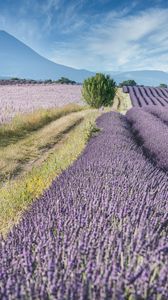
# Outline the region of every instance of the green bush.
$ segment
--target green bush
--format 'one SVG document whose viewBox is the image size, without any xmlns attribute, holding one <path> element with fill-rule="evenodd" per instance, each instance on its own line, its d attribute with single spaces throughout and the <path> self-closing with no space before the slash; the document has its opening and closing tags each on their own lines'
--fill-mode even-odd
<svg viewBox="0 0 168 300">
<path fill-rule="evenodd" d="M 94 122 L 89 122 L 89 124 L 87 124 L 87 127 L 85 131 L 85 142 L 87 143 L 90 139 L 92 137 L 97 135 L 101 130 L 101 129 L 96 126 L 95 122 L 93 123 Z"/>
<path fill-rule="evenodd" d="M 116 91 L 116 84 L 112 78 L 111 79 L 109 75 L 100 74 L 102 73 L 97 73 L 95 76 L 87 78 L 88 79 L 84 80 L 82 91 L 82 95 L 85 102 L 91 106 L 91 107 L 98 108 L 102 106 L 107 106 L 112 105 L 113 101 Z"/>
<path fill-rule="evenodd" d="M 135 86 L 138 84 L 133 80 L 126 80 L 121 83 L 120 84 L 121 87 L 126 86 Z"/>
<path fill-rule="evenodd" d="M 66 84 L 76 84 L 76 82 L 65 77 L 62 77 L 56 81 L 57 83 Z"/>
<path fill-rule="evenodd" d="M 52 82 L 52 80 L 50 79 L 48 79 L 43 82 L 46 84 L 51 84 Z"/>
<path fill-rule="evenodd" d="M 14 77 L 11 78 L 12 81 L 16 81 L 20 80 L 20 78 Z"/>
<path fill-rule="evenodd" d="M 167 84 L 163 83 L 161 83 L 159 87 L 163 88 L 167 88 L 168 87 Z"/>
</svg>

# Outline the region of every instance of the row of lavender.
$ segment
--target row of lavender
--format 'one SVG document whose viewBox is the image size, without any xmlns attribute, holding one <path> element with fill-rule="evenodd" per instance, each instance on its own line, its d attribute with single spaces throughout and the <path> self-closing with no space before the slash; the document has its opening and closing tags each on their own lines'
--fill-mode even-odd
<svg viewBox="0 0 168 300">
<path fill-rule="evenodd" d="M 158 166 L 166 171 L 168 170 L 168 108 L 165 108 L 154 106 L 142 109 L 135 107 L 127 112 L 126 116 L 131 125 L 132 130 L 138 142 L 142 147 L 144 151 L 151 160 Z"/>
<path fill-rule="evenodd" d="M 136 143 L 127 118 L 131 119 L 130 115 L 124 116 L 111 112 L 100 117 L 97 124 L 102 129 L 98 136 L 91 139 L 83 154 L 73 165 L 54 181 L 50 189 L 46 191 L 42 198 L 37 200 L 24 216 L 22 220 L 10 233 L 6 240 L 1 239 L 0 258 L 0 299 L 43 299 L 74 300 L 143 299 L 167 299 L 168 283 L 168 223 L 167 219 L 168 203 L 168 184 L 166 172 L 158 168 L 145 158 L 142 148 Z"/>
<path fill-rule="evenodd" d="M 131 86 L 124 86 L 123 88 L 123 92 L 125 93 L 129 93 L 133 106 L 140 107 L 151 106 L 155 105 L 156 106 L 161 106 L 163 107 L 168 106 L 168 89 L 166 88 L 155 88 L 151 87 Z"/>
</svg>

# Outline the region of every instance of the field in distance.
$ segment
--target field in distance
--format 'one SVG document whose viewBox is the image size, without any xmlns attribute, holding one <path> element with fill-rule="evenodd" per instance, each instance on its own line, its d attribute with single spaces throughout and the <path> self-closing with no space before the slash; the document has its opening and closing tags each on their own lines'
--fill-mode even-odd
<svg viewBox="0 0 168 300">
<path fill-rule="evenodd" d="M 35 85 L 23 84 L 21 85 L 1 85 L 0 88 L 0 124 L 8 122 L 17 114 L 25 113 L 29 113 L 41 108 L 45 109 L 58 107 L 63 106 L 70 103 L 76 103 L 83 106 L 83 102 L 81 99 L 81 85 L 72 85 L 52 84 L 54 85 L 46 84 L 37 84 Z"/>
</svg>

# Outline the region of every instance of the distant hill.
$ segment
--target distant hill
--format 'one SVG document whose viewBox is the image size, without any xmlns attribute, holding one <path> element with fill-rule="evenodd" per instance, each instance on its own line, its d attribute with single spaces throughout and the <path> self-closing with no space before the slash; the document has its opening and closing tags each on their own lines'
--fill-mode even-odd
<svg viewBox="0 0 168 300">
<path fill-rule="evenodd" d="M 109 74 L 113 77 L 117 84 L 121 83 L 122 81 L 130 79 L 134 79 L 137 83 L 141 85 L 152 86 L 157 86 L 161 84 L 159 83 L 164 83 L 168 84 L 168 73 L 162 71 L 152 70 L 144 70 L 142 71 L 131 71 L 123 72 L 119 73 L 107 72 Z"/>
<path fill-rule="evenodd" d="M 26 78 L 27 79 L 44 80 L 49 79 L 56 80 L 62 77 L 66 77 L 77 82 L 82 82 L 86 78 L 95 75 L 95 73 L 83 69 L 79 70 L 59 64 L 53 62 L 43 57 L 26 45 L 11 35 L 4 31 L 0 31 L 0 79 L 6 79 L 12 77 Z M 139 84 L 146 85 L 157 86 L 161 83 L 165 83 L 168 84 L 168 73 L 161 71 L 145 70 L 143 71 L 112 72 L 111 71 L 103 73 L 110 74 L 118 84 L 123 81 L 129 79 L 133 79 Z"/>
<path fill-rule="evenodd" d="M 42 80 L 49 79 L 56 80 L 62 77 L 66 77 L 77 82 L 82 82 L 86 78 L 95 74 L 86 70 L 80 70 L 68 67 L 63 65 L 57 64 L 43 57 L 30 48 L 20 41 L 11 35 L 4 31 L 0 31 L 0 74 L 1 78 L 10 77 L 29 78 L 38 80 Z"/>
</svg>

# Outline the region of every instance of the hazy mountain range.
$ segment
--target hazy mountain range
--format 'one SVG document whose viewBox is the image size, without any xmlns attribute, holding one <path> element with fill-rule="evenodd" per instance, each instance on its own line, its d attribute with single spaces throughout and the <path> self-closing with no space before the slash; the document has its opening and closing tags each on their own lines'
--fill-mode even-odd
<svg viewBox="0 0 168 300">
<path fill-rule="evenodd" d="M 94 73 L 87 71 L 83 70 L 79 70 L 55 63 L 43 57 L 27 46 L 14 37 L 4 31 L 0 31 L 0 76 L 7 76 L 34 79 L 58 79 L 63 76 L 76 81 L 81 82 L 86 78 Z"/>
<path fill-rule="evenodd" d="M 49 79 L 56 80 L 62 77 L 66 77 L 70 79 L 78 82 L 82 82 L 86 78 L 95 74 L 96 73 L 81 69 L 80 70 L 62 65 L 53 62 L 43 57 L 26 45 L 11 35 L 4 31 L 0 31 L 0 78 L 11 77 L 17 77 L 21 78 L 42 80 Z M 168 83 L 168 73 L 160 71 L 150 70 L 145 70 L 143 71 L 112 72 L 103 72 L 111 75 L 117 83 L 121 82 L 128 79 L 133 79 L 139 84 L 158 86 L 161 83 Z"/>
<path fill-rule="evenodd" d="M 114 72 L 109 72 L 110 75 L 114 78 L 117 83 L 119 83 L 125 80 L 133 79 L 139 84 L 153 86 L 157 86 L 161 84 L 159 83 L 164 83 L 168 84 L 168 73 L 162 71 L 154 70 L 144 70 L 140 71 L 129 71 L 116 74 L 112 73 Z"/>
</svg>

